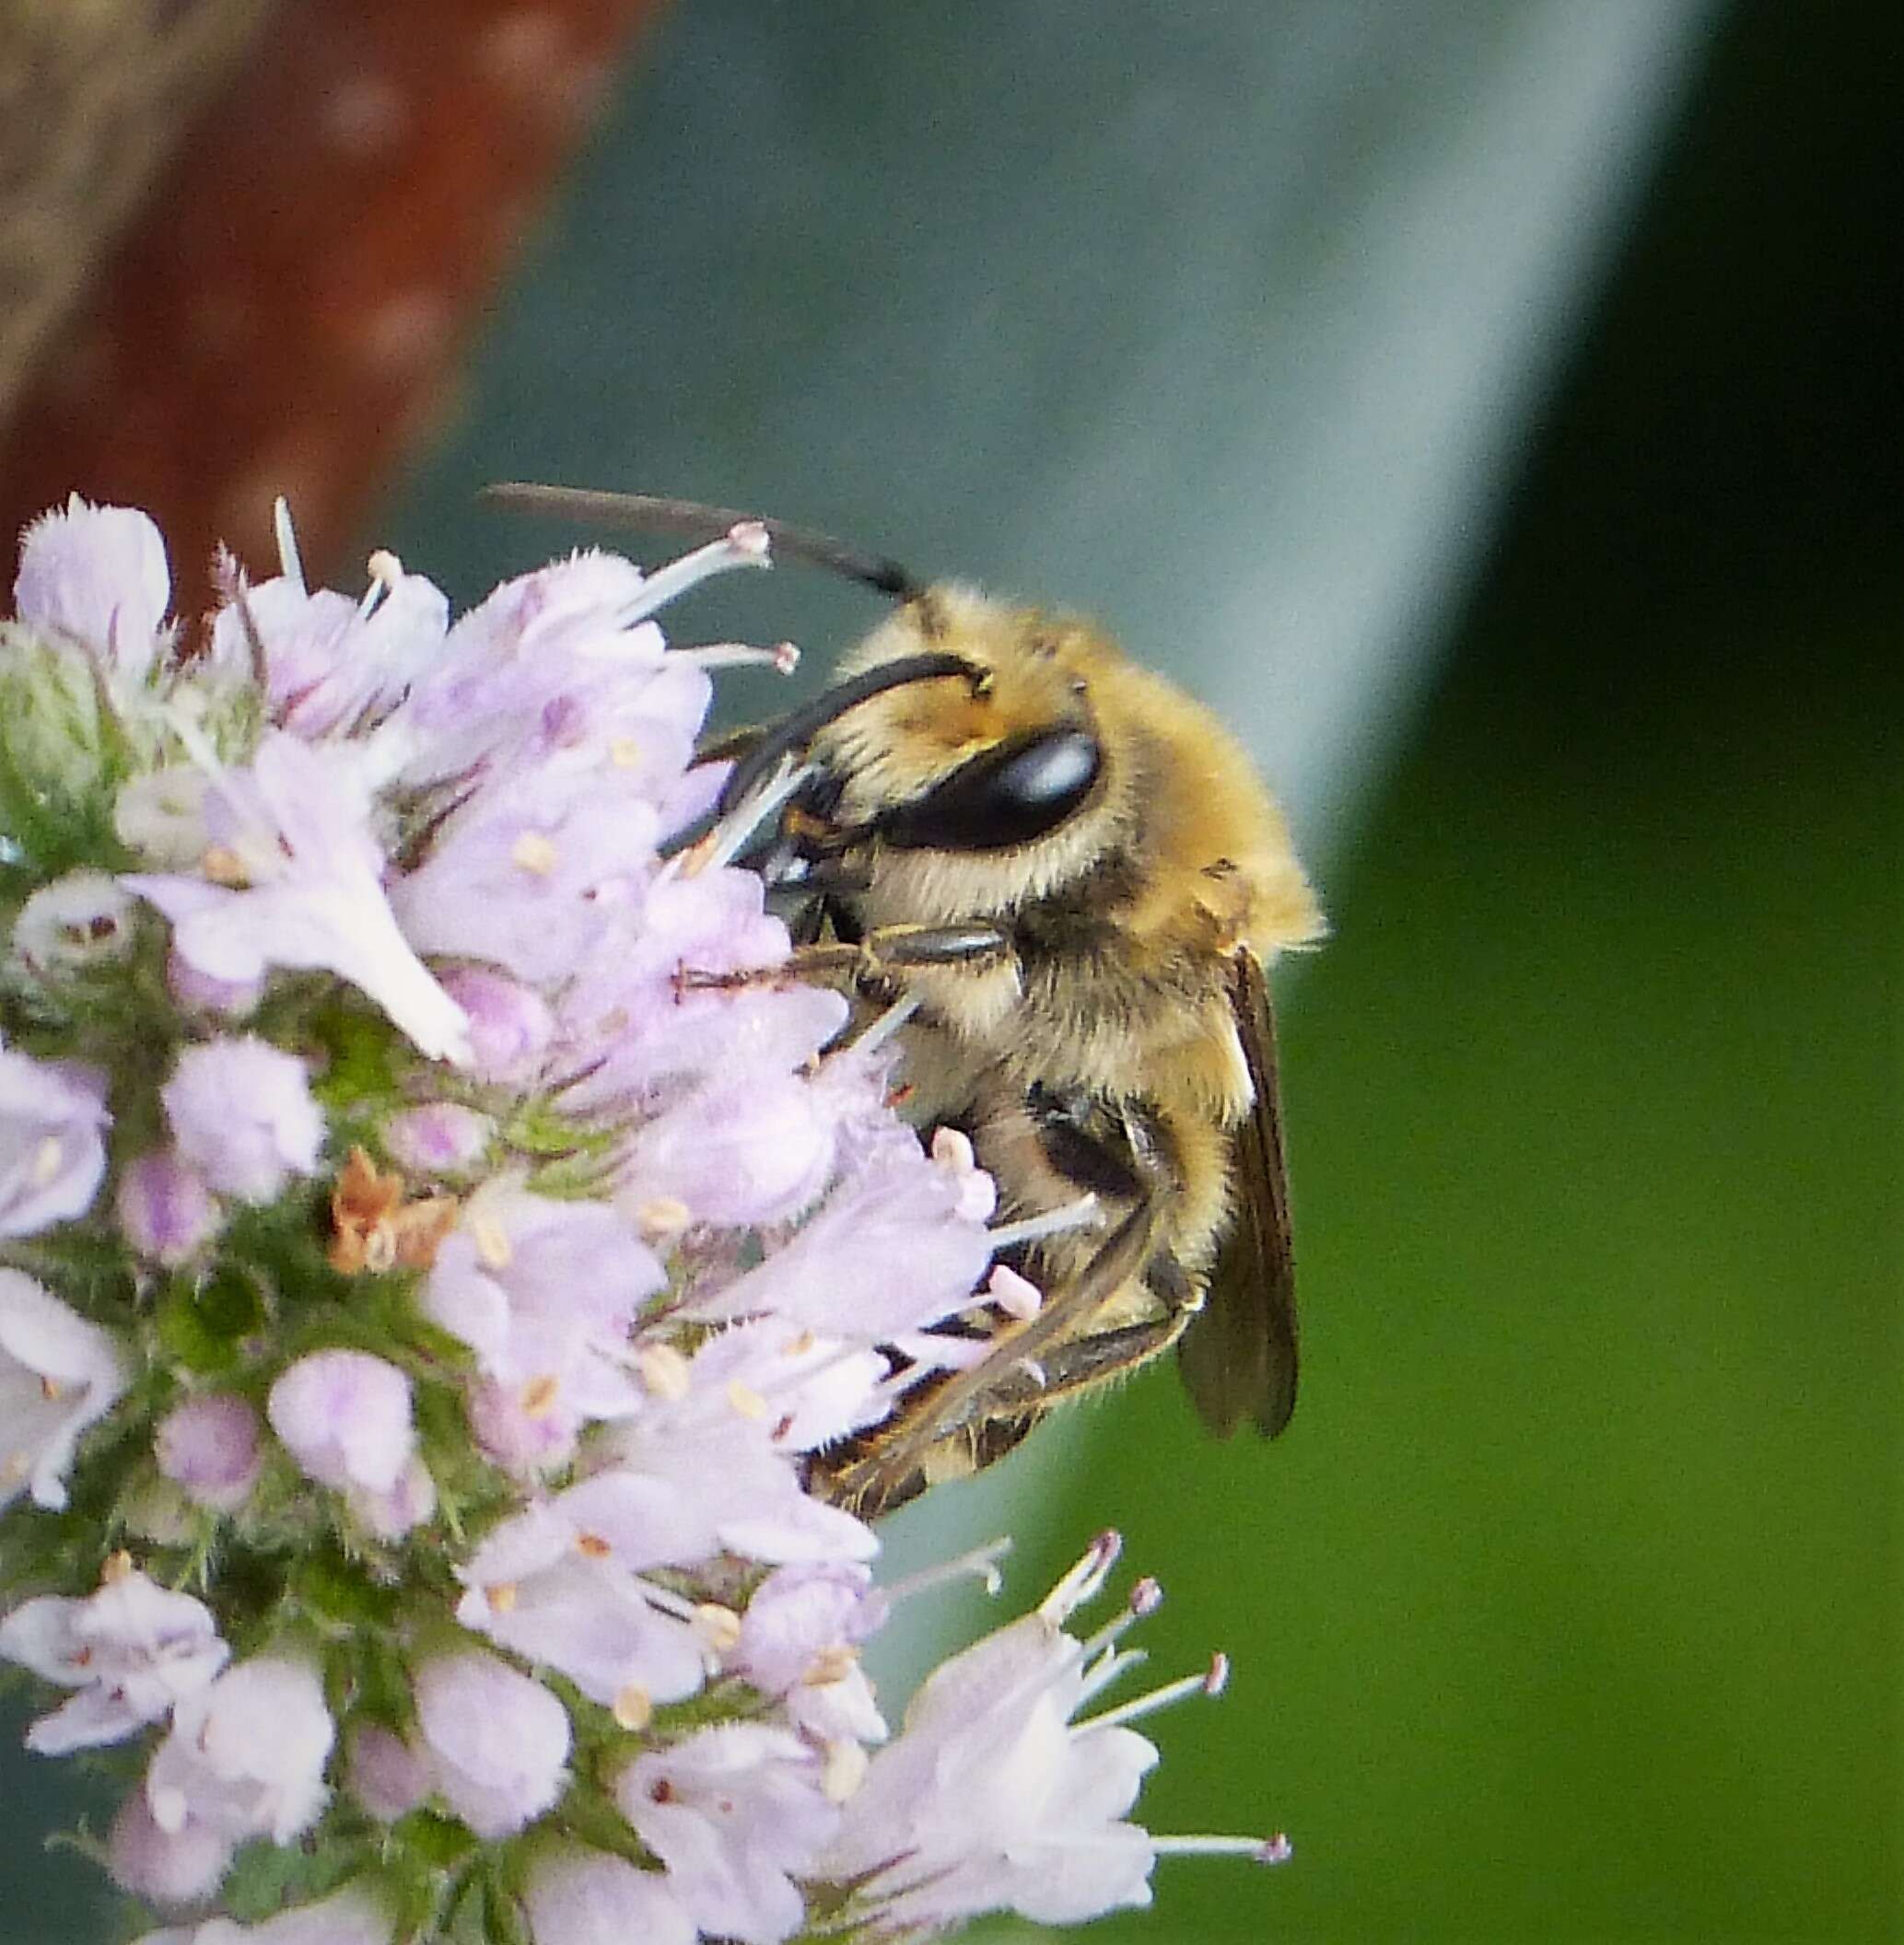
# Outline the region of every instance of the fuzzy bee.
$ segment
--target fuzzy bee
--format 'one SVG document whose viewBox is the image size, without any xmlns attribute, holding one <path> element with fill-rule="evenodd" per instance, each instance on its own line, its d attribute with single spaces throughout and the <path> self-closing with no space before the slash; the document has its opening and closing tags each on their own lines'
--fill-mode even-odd
<svg viewBox="0 0 1904 1945">
<path fill-rule="evenodd" d="M 1076 617 L 1004 603 L 961 586 L 920 584 L 895 564 L 767 519 L 775 546 L 872 586 L 896 604 L 817 701 L 727 745 L 738 757 L 720 806 L 730 811 L 795 757 L 803 779 L 780 811 L 762 867 L 800 903 L 799 968 L 916 1003 L 905 1031 L 909 1113 L 967 1133 L 1022 1237 L 1015 1263 L 1046 1292 L 1029 1322 L 987 1308 L 972 1318 L 994 1347 L 968 1368 L 917 1392 L 906 1413 L 828 1462 L 830 1495 L 870 1517 L 1011 1450 L 1051 1405 L 1125 1375 L 1174 1346 L 1197 1410 L 1220 1437 L 1247 1422 L 1274 1437 L 1293 1411 L 1298 1354 L 1289 1206 L 1267 964 L 1323 935 L 1323 920 L 1282 816 L 1241 747 L 1213 714 Z M 510 485 L 487 495 L 511 507 L 711 535 L 753 517 L 678 501 Z"/>
</svg>

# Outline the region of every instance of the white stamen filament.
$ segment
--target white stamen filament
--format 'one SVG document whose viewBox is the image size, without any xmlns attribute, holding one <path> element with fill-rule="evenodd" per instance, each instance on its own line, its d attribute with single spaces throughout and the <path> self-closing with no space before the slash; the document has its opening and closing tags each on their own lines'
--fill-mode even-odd
<svg viewBox="0 0 1904 1945">
<path fill-rule="evenodd" d="M 709 577 L 742 566 L 771 566 L 770 544 L 765 529 L 750 521 L 736 527 L 727 535 L 664 565 L 646 578 L 638 594 L 619 612 L 619 625 L 629 628 Z"/>
<path fill-rule="evenodd" d="M 847 1047 L 839 1051 L 863 1058 L 876 1052 L 895 1035 L 918 1009 L 922 1003 L 922 997 L 916 994 L 901 998 L 879 1016 Z"/>
<path fill-rule="evenodd" d="M 710 670 L 736 667 L 767 667 L 783 675 L 790 675 L 799 665 L 801 651 L 790 641 L 765 647 L 731 641 L 670 649 L 670 660 L 690 662 Z"/>
<path fill-rule="evenodd" d="M 358 605 L 357 619 L 360 623 L 368 622 L 378 608 L 403 578 L 403 570 L 400 558 L 388 550 L 379 549 L 371 553 L 367 561 L 367 573 L 370 581 Z"/>
<path fill-rule="evenodd" d="M 1080 1707 L 1122 1678 L 1125 1673 L 1146 1663 L 1149 1658 L 1145 1650 L 1113 1650 L 1106 1651 L 1089 1666 L 1084 1675 L 1078 1704 Z"/>
<path fill-rule="evenodd" d="M 300 594 L 308 591 L 288 501 L 281 495 L 274 500 L 273 522 L 282 577 L 293 585 Z"/>
<path fill-rule="evenodd" d="M 882 1589 L 888 1601 L 897 1601 L 952 1580 L 975 1576 L 980 1579 L 987 1595 L 996 1597 L 1002 1586 L 1002 1576 L 996 1563 L 1010 1551 L 1012 1543 L 1010 1537 L 997 1538 L 943 1563 L 919 1570 Z"/>
<path fill-rule="evenodd" d="M 990 1237 L 994 1250 L 999 1251 L 1051 1235 L 1091 1225 L 1100 1218 L 1099 1200 L 1093 1194 L 1088 1194 L 1074 1202 L 1049 1212 L 991 1229 Z"/>
<path fill-rule="evenodd" d="M 1080 1734 L 1116 1726 L 1149 1715 L 1194 1695 L 1212 1694 L 1209 1673 L 1206 1672 L 1168 1683 L 1096 1716 L 1077 1720 L 1072 1724 L 1073 1732 Z"/>
<path fill-rule="evenodd" d="M 1285 1862 L 1293 1855 L 1293 1847 L 1285 1834 L 1279 1833 L 1267 1839 L 1239 1835 L 1210 1834 L 1179 1835 L 1150 1835 L 1147 1843 L 1155 1855 L 1229 1855 L 1244 1856 L 1267 1866 Z"/>
<path fill-rule="evenodd" d="M 707 869 L 726 866 L 744 846 L 756 828 L 783 806 L 817 771 L 816 766 L 801 763 L 786 758 L 773 778 L 761 788 L 752 793 L 675 860 L 683 876 L 694 877 Z"/>
<path fill-rule="evenodd" d="M 1096 1536 L 1082 1557 L 1060 1578 L 1035 1611 L 1052 1625 L 1060 1625 L 1076 1608 L 1093 1598 L 1103 1586 L 1122 1551 L 1122 1537 L 1116 1531 L 1107 1529 Z M 1120 1631 L 1134 1616 L 1126 1615 L 1111 1625 Z M 1086 1652 L 1094 1644 L 1086 1643 Z"/>
</svg>

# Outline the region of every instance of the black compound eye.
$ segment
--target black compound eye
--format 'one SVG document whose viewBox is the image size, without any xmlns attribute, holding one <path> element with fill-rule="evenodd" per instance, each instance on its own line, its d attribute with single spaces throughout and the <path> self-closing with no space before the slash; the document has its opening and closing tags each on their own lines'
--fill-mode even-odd
<svg viewBox="0 0 1904 1945">
<path fill-rule="evenodd" d="M 1002 849 L 1035 841 L 1050 833 L 1077 810 L 1092 790 L 1101 769 L 1102 752 L 1096 739 L 1082 728 L 1034 730 L 1008 740 L 964 764 L 924 795 L 881 816 L 876 826 L 881 838 L 895 847 L 976 851 Z"/>
</svg>

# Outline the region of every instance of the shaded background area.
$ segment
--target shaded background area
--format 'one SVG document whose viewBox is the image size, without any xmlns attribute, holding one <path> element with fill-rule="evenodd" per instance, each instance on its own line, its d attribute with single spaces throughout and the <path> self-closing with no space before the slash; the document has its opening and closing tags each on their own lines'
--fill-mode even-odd
<svg viewBox="0 0 1904 1945">
<path fill-rule="evenodd" d="M 1298 1858 L 1279 1874 L 1166 1861 L 1154 1913 L 1103 1927 L 1104 1938 L 1889 1939 L 1904 1929 L 1901 1803 L 1897 847 L 1900 837 L 1898 254 L 1880 185 L 1900 177 L 1894 8 L 1537 5 L 1187 5 L 1162 22 L 1137 6 L 813 10 L 684 0 L 660 23 L 477 355 L 461 419 L 365 530 L 468 596 L 561 539 L 472 517 L 470 487 L 504 472 L 697 492 L 835 526 L 922 563 L 1089 607 L 1228 709 L 1264 756 L 1319 862 L 1337 936 L 1282 989 L 1305 1310 L 1305 1394 L 1291 1433 L 1272 1449 L 1205 1444 L 1167 1373 L 1143 1379 L 894 1534 L 906 1561 L 1010 1524 L 1022 1600 L 1105 1522 L 1172 1594 L 1146 1637 L 1164 1674 L 1229 1648 L 1231 1694 L 1165 1718 L 1145 1817 L 1157 1829 L 1291 1829 Z M 812 649 L 807 679 L 872 617 L 859 596 L 788 574 L 716 594 L 676 618 L 684 635 L 794 635 Z M 42 1766 L 13 1761 L 10 1887 L 55 1881 L 25 1836 L 68 1813 Z M 0 1938 L 97 1937 L 93 1907 L 8 1903 Z M 946 1597 L 953 1636 L 982 1624 L 975 1598 Z"/>
</svg>

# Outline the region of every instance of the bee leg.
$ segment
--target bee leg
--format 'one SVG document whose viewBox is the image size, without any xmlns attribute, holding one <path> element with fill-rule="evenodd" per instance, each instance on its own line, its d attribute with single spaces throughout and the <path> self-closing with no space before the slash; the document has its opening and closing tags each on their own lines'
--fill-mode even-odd
<svg viewBox="0 0 1904 1945">
<path fill-rule="evenodd" d="M 685 967 L 675 976 L 683 991 L 736 988 L 842 977 L 873 982 L 913 968 L 950 966 L 985 966 L 1004 958 L 1012 950 L 1010 937 L 998 926 L 980 921 L 958 926 L 900 925 L 873 928 L 859 941 L 823 941 L 798 946 L 781 963 L 719 972 Z"/>
<path fill-rule="evenodd" d="M 1066 1345 L 1076 1327 L 1142 1273 L 1150 1255 L 1160 1206 L 1155 1196 L 1145 1195 L 1131 1208 L 1075 1279 L 1049 1295 L 1034 1317 L 1015 1328 L 997 1334 L 984 1360 L 945 1380 L 888 1431 L 874 1430 L 861 1454 L 850 1460 L 824 1484 L 825 1496 L 843 1506 L 883 1509 L 912 1497 L 940 1472 L 934 1450 L 955 1438 L 971 1448 L 971 1466 L 980 1462 L 984 1422 L 999 1415 L 990 1406 L 1002 1392 L 1011 1413 L 1041 1410 L 1045 1387 L 1031 1370 L 1052 1348 Z"/>
</svg>

